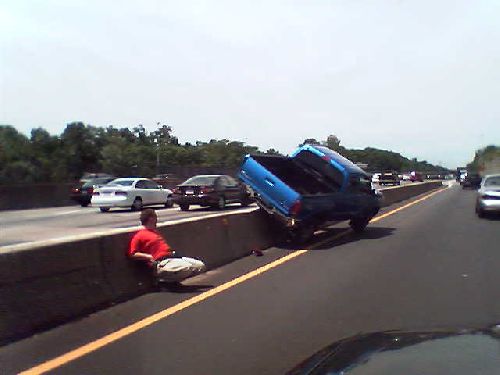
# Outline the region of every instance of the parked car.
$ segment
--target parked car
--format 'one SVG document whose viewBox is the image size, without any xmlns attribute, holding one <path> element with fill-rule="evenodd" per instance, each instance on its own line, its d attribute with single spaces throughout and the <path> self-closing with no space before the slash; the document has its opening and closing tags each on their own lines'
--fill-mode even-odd
<svg viewBox="0 0 500 375">
<path fill-rule="evenodd" d="M 462 182 L 461 181 L 462 188 L 473 188 L 477 189 L 480 187 L 482 179 L 480 175 L 476 173 L 468 173 L 464 178 Z"/>
<path fill-rule="evenodd" d="M 82 207 L 86 207 L 90 204 L 92 196 L 94 189 L 98 188 L 108 183 L 117 177 L 109 176 L 111 177 L 103 177 L 91 179 L 87 181 L 72 188 L 70 195 L 70 199 L 71 199 L 79 203 Z"/>
<path fill-rule="evenodd" d="M 92 205 L 99 207 L 102 212 L 109 211 L 112 207 L 129 208 L 133 210 L 141 210 L 143 206 L 158 205 L 162 204 L 166 207 L 173 207 L 172 191 L 168 189 L 164 189 L 152 180 L 144 178 L 119 178 L 114 180 L 102 187 L 94 190 L 91 201 Z"/>
<path fill-rule="evenodd" d="M 380 175 L 379 180 L 379 184 L 382 185 L 400 185 L 400 179 L 397 173 L 393 172 L 385 172 Z"/>
<path fill-rule="evenodd" d="M 203 207 L 212 207 L 220 209 L 224 209 L 227 203 L 239 203 L 243 206 L 247 206 L 251 203 L 251 199 L 245 186 L 230 176 L 224 175 L 198 175 L 188 179 L 173 190 L 173 201 L 178 204 L 181 210 L 187 211 L 191 205 L 199 205 Z"/>
<path fill-rule="evenodd" d="M 336 220 L 350 220 L 351 227 L 358 232 L 362 231 L 380 208 L 380 195 L 372 188 L 370 175 L 353 163 L 339 154 L 323 146 L 306 144 L 298 148 L 290 157 L 263 155 L 247 155 L 242 165 L 238 177 L 253 190 L 258 206 L 283 223 L 293 241 L 302 242 L 308 239 L 316 229 Z"/>
<path fill-rule="evenodd" d="M 500 212 L 500 173 L 495 175 L 489 175 L 485 176 L 481 183 L 480 187 L 478 191 L 476 202 L 476 214 L 480 217 L 484 217 L 487 212 Z"/>
</svg>

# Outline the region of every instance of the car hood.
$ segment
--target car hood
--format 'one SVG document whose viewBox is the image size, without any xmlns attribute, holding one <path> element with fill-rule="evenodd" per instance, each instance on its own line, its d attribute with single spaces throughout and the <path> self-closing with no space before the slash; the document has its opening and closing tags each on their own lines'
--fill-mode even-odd
<svg viewBox="0 0 500 375">
<path fill-rule="evenodd" d="M 374 375 L 397 374 L 452 374 L 456 375 L 476 373 L 485 374 L 497 374 L 500 367 L 500 356 L 499 352 L 500 338 L 500 325 L 482 329 L 467 329 L 420 331 L 388 331 L 357 335 L 337 342 L 318 352 L 290 371 L 288 374 L 343 374 L 347 375 L 370 374 Z"/>
</svg>

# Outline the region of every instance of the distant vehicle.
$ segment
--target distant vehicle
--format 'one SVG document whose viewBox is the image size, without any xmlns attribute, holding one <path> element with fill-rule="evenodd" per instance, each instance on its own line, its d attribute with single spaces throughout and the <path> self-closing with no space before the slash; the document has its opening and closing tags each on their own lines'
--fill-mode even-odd
<svg viewBox="0 0 500 375">
<path fill-rule="evenodd" d="M 287 373 L 289 375 L 365 374 L 381 375 L 390 374 L 430 374 L 451 375 L 480 374 L 497 374 L 500 367 L 500 360 L 497 354 L 500 341 L 498 326 L 474 329 L 457 328 L 453 329 L 438 329 L 422 331 L 400 331 L 396 330 L 379 332 L 363 333 L 342 339 L 324 348 L 305 360 Z"/>
<path fill-rule="evenodd" d="M 476 206 L 475 210 L 479 217 L 484 217 L 487 212 L 500 212 L 500 174 L 496 174 L 494 175 L 488 175 L 484 177 L 481 183 L 480 188 L 477 193 Z"/>
<path fill-rule="evenodd" d="M 178 177 L 177 177 L 173 174 L 159 174 L 152 178 L 153 182 L 154 181 L 159 185 L 165 188 L 169 186 L 175 186 L 179 181 Z"/>
<path fill-rule="evenodd" d="M 98 189 L 94 189 L 91 201 L 92 205 L 100 208 L 101 212 L 109 211 L 112 207 L 130 208 L 134 211 L 141 210 L 144 206 L 157 205 L 161 204 L 168 208 L 173 206 L 172 191 L 168 189 L 164 189 L 152 180 L 144 178 L 119 178 L 112 181 L 106 185 Z"/>
<path fill-rule="evenodd" d="M 410 174 L 410 181 L 413 182 L 422 182 L 424 181 L 424 177 L 423 176 L 420 172 L 414 171 L 413 170 Z"/>
<path fill-rule="evenodd" d="M 191 205 L 198 205 L 204 207 L 212 207 L 220 209 L 224 209 L 227 203 L 239 203 L 243 206 L 249 205 L 252 201 L 248 191 L 245 186 L 230 176 L 226 175 L 199 175 L 192 177 L 176 187 L 173 191 L 173 201 L 178 204 L 181 210 L 187 211 Z"/>
<path fill-rule="evenodd" d="M 467 173 L 467 169 L 464 167 L 458 167 L 456 171 L 456 180 L 457 182 L 461 182 L 465 177 Z"/>
<path fill-rule="evenodd" d="M 380 208 L 380 196 L 371 187 L 371 176 L 348 160 L 337 153 L 323 146 L 305 144 L 297 149 L 290 157 L 263 155 L 247 155 L 240 170 L 238 177 L 253 191 L 258 205 L 284 225 L 293 241 L 302 242 L 310 238 L 316 229 L 336 220 L 350 220 L 351 227 L 357 232 L 361 232 Z"/>
<path fill-rule="evenodd" d="M 70 195 L 70 199 L 71 199 L 79 203 L 82 207 L 86 207 L 90 204 L 92 196 L 94 189 L 98 188 L 106 184 L 115 179 L 116 178 L 111 176 L 109 177 L 103 177 L 91 179 L 84 183 L 77 186 L 72 189 Z"/>
<path fill-rule="evenodd" d="M 385 172 L 387 173 L 382 173 L 379 178 L 379 184 L 382 185 L 400 185 L 400 179 L 397 173 L 393 172 Z"/>
<path fill-rule="evenodd" d="M 107 173 L 91 173 L 87 172 L 80 178 L 79 182 L 83 184 L 97 178 L 117 178 Z"/>
<path fill-rule="evenodd" d="M 401 176 L 401 180 L 404 181 L 410 181 L 411 179 L 411 175 L 409 174 L 402 174 Z"/>
<path fill-rule="evenodd" d="M 465 177 L 461 183 L 463 189 L 464 188 L 476 188 L 476 189 L 480 187 L 482 178 L 479 174 L 475 173 L 468 173 Z"/>
<path fill-rule="evenodd" d="M 372 183 L 377 184 L 378 184 L 380 180 L 380 175 L 381 175 L 380 173 L 376 173 L 372 175 L 372 180 L 371 178 Z"/>
</svg>

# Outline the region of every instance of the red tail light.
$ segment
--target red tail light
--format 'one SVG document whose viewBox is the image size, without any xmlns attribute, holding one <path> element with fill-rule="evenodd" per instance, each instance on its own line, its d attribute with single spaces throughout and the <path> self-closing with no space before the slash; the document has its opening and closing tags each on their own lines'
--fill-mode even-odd
<svg viewBox="0 0 500 375">
<path fill-rule="evenodd" d="M 202 186 L 200 189 L 200 193 L 203 194 L 205 194 L 210 193 L 215 191 L 214 187 L 208 186 Z"/>
<path fill-rule="evenodd" d="M 292 216 L 297 216 L 301 210 L 302 206 L 302 204 L 300 200 L 298 200 L 294 202 L 294 203 L 291 207 L 289 211 Z"/>
<path fill-rule="evenodd" d="M 80 191 L 78 188 L 74 188 L 73 187 L 72 192 L 77 193 Z"/>
<path fill-rule="evenodd" d="M 179 189 L 181 188 L 174 188 L 173 191 L 174 194 L 182 194 L 181 190 Z"/>
<path fill-rule="evenodd" d="M 100 194 L 100 193 L 95 191 L 91 194 L 94 196 L 99 196 Z"/>
<path fill-rule="evenodd" d="M 123 191 L 117 191 L 116 190 L 115 195 L 120 196 L 127 196 L 127 192 Z"/>
</svg>

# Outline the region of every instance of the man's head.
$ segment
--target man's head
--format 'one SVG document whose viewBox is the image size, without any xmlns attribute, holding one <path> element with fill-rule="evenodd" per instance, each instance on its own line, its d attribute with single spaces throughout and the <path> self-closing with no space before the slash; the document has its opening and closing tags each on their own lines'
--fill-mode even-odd
<svg viewBox="0 0 500 375">
<path fill-rule="evenodd" d="M 155 210 L 149 208 L 142 211 L 141 210 L 140 219 L 142 225 L 149 229 L 153 229 L 156 228 L 157 220 L 157 215 L 155 211 Z"/>
</svg>

